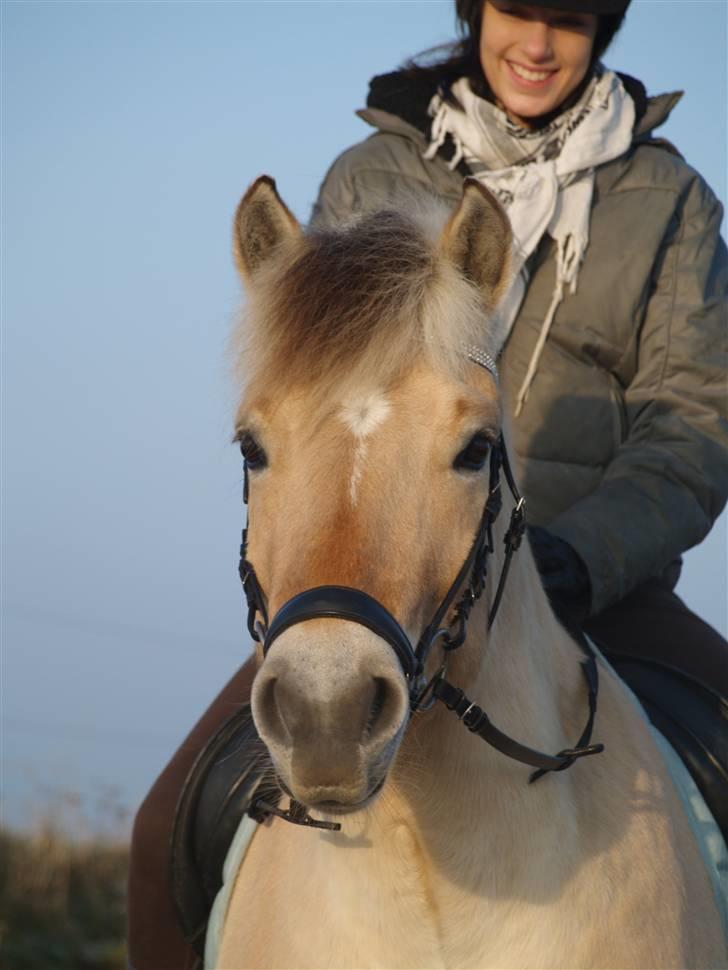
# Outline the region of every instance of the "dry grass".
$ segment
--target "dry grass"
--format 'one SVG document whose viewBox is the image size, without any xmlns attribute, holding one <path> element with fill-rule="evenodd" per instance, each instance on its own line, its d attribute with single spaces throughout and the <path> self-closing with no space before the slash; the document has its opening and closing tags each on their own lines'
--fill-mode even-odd
<svg viewBox="0 0 728 970">
<path fill-rule="evenodd" d="M 0 970 L 120 970 L 126 966 L 125 945 L 125 902 L 128 850 L 125 843 L 103 835 L 71 836 L 63 826 L 46 820 L 29 834 L 0 829 Z"/>
</svg>

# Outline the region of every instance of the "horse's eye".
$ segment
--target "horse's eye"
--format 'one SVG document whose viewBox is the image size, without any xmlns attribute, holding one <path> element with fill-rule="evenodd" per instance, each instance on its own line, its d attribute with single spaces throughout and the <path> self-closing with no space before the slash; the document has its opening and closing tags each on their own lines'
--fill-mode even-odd
<svg viewBox="0 0 728 970">
<path fill-rule="evenodd" d="M 253 435 L 250 432 L 246 431 L 240 435 L 239 440 L 240 449 L 249 469 L 254 470 L 262 468 L 266 466 L 267 462 L 266 454 Z"/>
<path fill-rule="evenodd" d="M 471 471 L 480 471 L 484 466 L 490 450 L 491 444 L 490 440 L 484 432 L 477 432 L 471 439 L 465 448 L 461 450 L 455 458 L 453 464 L 453 468 Z"/>
</svg>

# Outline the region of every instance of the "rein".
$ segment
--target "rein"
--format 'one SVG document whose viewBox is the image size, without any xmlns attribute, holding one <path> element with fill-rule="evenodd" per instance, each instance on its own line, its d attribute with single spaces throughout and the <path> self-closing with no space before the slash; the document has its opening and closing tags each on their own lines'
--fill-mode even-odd
<svg viewBox="0 0 728 970">
<path fill-rule="evenodd" d="M 247 557 L 247 528 L 243 529 L 239 571 L 248 606 L 248 629 L 252 638 L 262 644 L 264 657 L 276 639 L 290 626 L 315 618 L 337 618 L 359 623 L 386 641 L 394 650 L 409 686 L 411 713 L 428 711 L 438 700 L 456 714 L 467 729 L 507 756 L 537 769 L 528 780 L 533 783 L 548 772 L 566 770 L 579 758 L 601 752 L 604 745 L 590 743 L 597 708 L 598 672 L 593 651 L 582 631 L 570 631 L 586 656 L 581 665 L 588 692 L 588 720 L 576 745 L 551 755 L 529 748 L 501 732 L 490 720 L 487 713 L 445 678 L 450 653 L 465 643 L 469 614 L 485 589 L 489 556 L 494 550 L 492 527 L 502 508 L 501 469 L 515 503 L 504 539 L 505 558 L 488 616 L 488 628 L 492 628 L 501 602 L 513 556 L 520 546 L 525 532 L 524 498 L 520 494 L 512 472 L 502 434 L 490 451 L 489 488 L 479 526 L 467 556 L 415 648 L 397 620 L 382 604 L 361 589 L 331 585 L 310 588 L 289 599 L 269 621 L 266 596 Z M 444 661 L 428 682 L 424 676 L 425 663 L 434 644 L 439 641 L 444 653 Z M 467 347 L 468 357 L 497 377 L 496 365 L 486 353 Z M 301 818 L 280 814 L 288 820 L 310 825 L 313 821 L 304 812 Z M 248 469 L 245 463 L 244 502 L 248 502 Z M 316 823 L 327 828 L 330 823 Z"/>
</svg>

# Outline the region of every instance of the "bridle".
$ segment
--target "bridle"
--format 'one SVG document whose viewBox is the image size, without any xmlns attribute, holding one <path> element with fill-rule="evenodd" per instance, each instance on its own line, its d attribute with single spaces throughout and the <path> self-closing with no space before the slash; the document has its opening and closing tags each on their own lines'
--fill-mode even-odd
<svg viewBox="0 0 728 970">
<path fill-rule="evenodd" d="M 450 653 L 465 643 L 469 614 L 485 589 L 489 555 L 494 551 L 493 526 L 502 508 L 501 470 L 515 502 L 504 538 L 505 558 L 488 616 L 488 629 L 493 626 L 501 601 L 513 556 L 521 544 L 525 531 L 524 501 L 515 481 L 502 434 L 491 448 L 489 463 L 489 489 L 478 528 L 465 560 L 414 648 L 398 621 L 381 603 L 364 591 L 346 586 L 327 585 L 310 588 L 289 599 L 269 621 L 266 597 L 247 554 L 247 527 L 243 529 L 239 571 L 248 606 L 248 629 L 252 638 L 262 644 L 264 657 L 278 637 L 291 626 L 315 618 L 338 618 L 361 624 L 386 641 L 395 652 L 409 687 L 411 713 L 428 710 L 438 701 L 455 713 L 467 729 L 507 756 L 537 769 L 530 776 L 531 783 L 549 772 L 566 770 L 579 758 L 603 751 L 602 744 L 590 744 L 597 704 L 598 674 L 593 650 L 581 631 L 570 631 L 586 656 L 580 665 L 588 688 L 588 721 L 576 745 L 551 755 L 532 749 L 502 733 L 490 720 L 485 712 L 445 678 Z M 423 670 L 434 644 L 439 643 L 445 658 L 436 673 L 427 681 Z M 479 348 L 466 348 L 469 359 L 488 370 L 497 379 L 496 363 Z M 314 821 L 298 808 L 291 813 L 275 811 L 290 821 L 311 825 Z M 248 467 L 245 463 L 244 502 L 248 503 Z M 331 823 L 314 823 L 331 828 Z"/>
</svg>

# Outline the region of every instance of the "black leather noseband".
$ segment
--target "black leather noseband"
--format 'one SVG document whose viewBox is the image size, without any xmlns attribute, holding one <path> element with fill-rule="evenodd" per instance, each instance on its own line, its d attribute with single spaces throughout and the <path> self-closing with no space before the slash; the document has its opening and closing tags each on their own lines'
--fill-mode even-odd
<svg viewBox="0 0 728 970">
<path fill-rule="evenodd" d="M 263 645 L 264 655 L 268 652 L 272 644 L 282 632 L 295 624 L 318 618 L 338 618 L 355 622 L 368 628 L 388 643 L 396 654 L 407 679 L 411 683 L 421 675 L 421 663 L 412 648 L 408 637 L 393 615 L 375 599 L 363 591 L 349 587 L 337 586 L 321 586 L 308 589 L 289 600 L 279 609 L 268 628 Z"/>
</svg>

